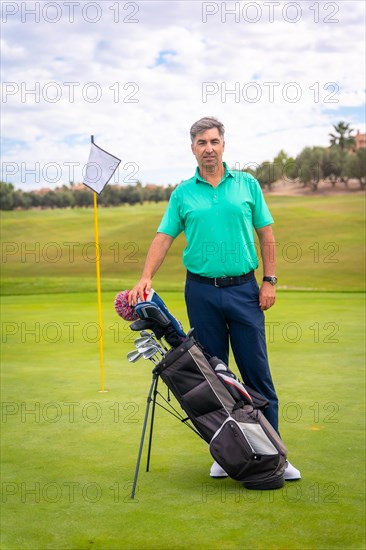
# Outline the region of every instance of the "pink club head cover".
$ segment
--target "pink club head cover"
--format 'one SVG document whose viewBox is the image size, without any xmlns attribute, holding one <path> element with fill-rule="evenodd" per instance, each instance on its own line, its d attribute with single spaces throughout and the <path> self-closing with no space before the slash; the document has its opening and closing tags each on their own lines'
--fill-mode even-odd
<svg viewBox="0 0 366 550">
<path fill-rule="evenodd" d="M 134 306 L 130 306 L 128 302 L 128 298 L 130 290 L 125 290 L 118 293 L 115 298 L 114 303 L 114 307 L 118 315 L 127 321 L 134 321 L 140 318 L 138 316 L 134 310 Z M 151 289 L 150 293 L 145 295 L 145 301 L 149 301 L 154 293 L 154 289 Z"/>
<path fill-rule="evenodd" d="M 118 293 L 115 298 L 114 303 L 114 307 L 118 315 L 127 321 L 133 321 L 138 319 L 138 317 L 134 310 L 134 307 L 129 305 L 128 300 L 129 290 L 125 290 Z"/>
</svg>

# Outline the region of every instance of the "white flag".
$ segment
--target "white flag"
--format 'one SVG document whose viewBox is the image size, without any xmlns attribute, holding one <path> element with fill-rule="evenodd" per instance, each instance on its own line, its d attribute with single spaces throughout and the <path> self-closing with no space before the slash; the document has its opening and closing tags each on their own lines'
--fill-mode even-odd
<svg viewBox="0 0 366 550">
<path fill-rule="evenodd" d="M 90 155 L 85 169 L 84 181 L 83 183 L 97 193 L 100 194 L 106 185 L 110 180 L 121 161 L 121 160 L 100 148 L 95 143 L 91 143 Z"/>
</svg>

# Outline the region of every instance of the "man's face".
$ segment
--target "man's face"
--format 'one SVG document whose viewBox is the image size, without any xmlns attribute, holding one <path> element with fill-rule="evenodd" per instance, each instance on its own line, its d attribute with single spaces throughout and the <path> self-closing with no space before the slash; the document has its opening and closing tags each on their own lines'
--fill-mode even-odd
<svg viewBox="0 0 366 550">
<path fill-rule="evenodd" d="M 225 143 L 220 136 L 217 128 L 212 128 L 196 135 L 191 147 L 192 151 L 196 158 L 198 164 L 200 168 L 209 172 L 215 171 L 216 168 L 222 164 L 222 158 L 225 146 Z"/>
</svg>

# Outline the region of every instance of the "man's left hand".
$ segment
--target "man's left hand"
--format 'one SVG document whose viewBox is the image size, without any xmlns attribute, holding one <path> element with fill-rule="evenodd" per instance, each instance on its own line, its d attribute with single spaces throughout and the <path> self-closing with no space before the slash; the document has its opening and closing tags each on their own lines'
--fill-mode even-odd
<svg viewBox="0 0 366 550">
<path fill-rule="evenodd" d="M 267 310 L 274 305 L 276 298 L 276 291 L 275 287 L 268 282 L 263 282 L 260 288 L 259 293 L 259 305 L 261 310 L 263 311 Z"/>
</svg>

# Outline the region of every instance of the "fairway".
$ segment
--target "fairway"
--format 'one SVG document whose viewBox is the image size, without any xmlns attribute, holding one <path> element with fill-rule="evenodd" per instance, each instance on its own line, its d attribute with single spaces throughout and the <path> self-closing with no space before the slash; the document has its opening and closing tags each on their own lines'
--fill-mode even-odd
<svg viewBox="0 0 366 550">
<path fill-rule="evenodd" d="M 274 228 L 277 246 L 279 288 L 317 290 L 363 290 L 365 282 L 363 274 L 364 222 L 364 195 L 341 196 L 293 197 L 267 196 L 267 201 L 275 221 Z M 70 292 L 95 291 L 95 252 L 92 209 L 2 212 L 2 294 L 22 294 L 50 292 Z M 104 290 L 118 291 L 133 286 L 141 272 L 147 251 L 167 203 L 160 203 L 99 209 L 99 227 L 103 285 Z M 184 235 L 180 235 L 170 250 L 168 259 L 154 281 L 157 289 L 183 290 L 185 275 L 181 260 L 182 251 L 185 245 Z M 217 243 L 211 243 L 213 252 L 217 255 L 219 261 L 226 261 Z M 246 252 L 238 244 L 234 257 L 239 262 Z"/>
<path fill-rule="evenodd" d="M 249 491 L 233 480 L 213 480 L 207 475 L 212 461 L 205 443 L 163 410 L 158 409 L 154 431 L 151 471 L 146 473 L 142 462 L 135 501 L 129 500 L 152 368 L 151 362 L 128 363 L 126 357 L 135 335 L 114 312 L 114 294 L 136 283 L 149 244 L 164 209 L 163 203 L 100 210 L 99 217 L 102 263 L 103 319 L 106 394 L 99 392 L 100 386 L 92 210 L 8 212 L 2 214 L 2 368 L 1 372 L 2 430 L 2 550 L 167 549 L 282 549 L 296 550 L 365 549 L 364 408 L 364 235 L 362 229 L 364 198 L 359 195 L 336 197 L 268 197 L 278 243 L 280 287 L 276 306 L 266 314 L 267 340 L 272 373 L 280 400 L 280 429 L 292 463 L 302 471 L 302 479 L 276 491 Z M 185 238 L 180 237 L 153 284 L 175 316 L 188 328 L 183 296 L 184 272 L 180 258 Z"/>
</svg>

